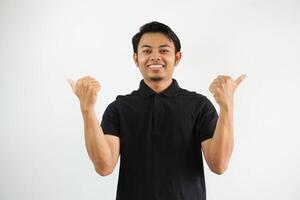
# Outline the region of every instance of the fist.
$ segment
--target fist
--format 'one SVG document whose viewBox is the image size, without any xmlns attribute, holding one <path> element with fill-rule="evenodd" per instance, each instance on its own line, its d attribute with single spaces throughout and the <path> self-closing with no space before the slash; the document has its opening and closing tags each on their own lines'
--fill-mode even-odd
<svg viewBox="0 0 300 200">
<path fill-rule="evenodd" d="M 80 102 L 81 109 L 85 111 L 88 110 L 93 109 L 94 106 L 96 102 L 98 93 L 99 92 L 101 87 L 98 81 L 95 79 L 89 76 L 85 76 L 87 77 L 80 78 L 79 80 L 75 81 L 71 79 L 67 79 L 74 93 L 78 98 Z"/>
<path fill-rule="evenodd" d="M 209 88 L 209 90 L 213 95 L 216 101 L 221 107 L 223 106 L 227 106 L 232 107 L 233 105 L 234 93 L 237 88 L 242 81 L 246 78 L 246 75 L 245 74 L 234 80 L 229 76 L 218 76 L 211 84 Z"/>
</svg>

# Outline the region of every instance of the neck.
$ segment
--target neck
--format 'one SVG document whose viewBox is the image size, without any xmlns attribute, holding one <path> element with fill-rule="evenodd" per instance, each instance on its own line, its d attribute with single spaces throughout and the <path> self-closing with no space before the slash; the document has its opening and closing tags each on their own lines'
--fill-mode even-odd
<svg viewBox="0 0 300 200">
<path fill-rule="evenodd" d="M 169 87 L 172 83 L 172 78 L 169 79 L 157 81 L 153 81 L 144 79 L 144 82 L 153 90 L 157 93 L 159 93 L 163 91 Z"/>
</svg>

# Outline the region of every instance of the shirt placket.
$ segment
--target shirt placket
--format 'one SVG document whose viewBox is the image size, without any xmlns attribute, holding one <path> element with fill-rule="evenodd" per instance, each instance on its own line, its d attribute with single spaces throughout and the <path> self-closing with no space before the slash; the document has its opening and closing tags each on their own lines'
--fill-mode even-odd
<svg viewBox="0 0 300 200">
<path fill-rule="evenodd" d="M 160 130 L 160 127 L 162 119 L 162 111 L 161 102 L 161 98 L 157 93 L 154 98 L 154 125 L 153 123 L 154 127 L 154 131 L 153 134 L 155 135 L 159 134 Z"/>
<path fill-rule="evenodd" d="M 157 139 L 159 136 L 159 122 L 160 118 L 159 111 L 159 95 L 157 94 L 154 95 L 153 104 L 153 124 L 151 135 L 152 149 L 151 157 L 152 155 L 152 170 L 151 168 L 152 174 L 151 178 L 152 180 L 152 190 L 150 199 L 152 200 L 156 199 L 156 192 L 157 190 L 155 186 L 156 185 L 157 163 L 157 147 L 158 149 L 157 143 Z"/>
</svg>

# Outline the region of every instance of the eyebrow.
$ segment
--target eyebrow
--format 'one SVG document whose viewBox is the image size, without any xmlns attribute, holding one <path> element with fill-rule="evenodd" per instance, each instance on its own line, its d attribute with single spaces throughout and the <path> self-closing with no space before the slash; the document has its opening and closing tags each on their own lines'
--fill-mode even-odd
<svg viewBox="0 0 300 200">
<path fill-rule="evenodd" d="M 141 48 L 152 48 L 152 46 L 150 45 L 142 45 Z M 162 45 L 160 45 L 159 48 L 166 47 L 170 47 L 170 45 L 166 44 Z"/>
</svg>

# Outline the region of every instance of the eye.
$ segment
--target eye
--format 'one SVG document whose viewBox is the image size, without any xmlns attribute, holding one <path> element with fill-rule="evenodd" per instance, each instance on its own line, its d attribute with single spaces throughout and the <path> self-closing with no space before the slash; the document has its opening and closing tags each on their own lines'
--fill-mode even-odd
<svg viewBox="0 0 300 200">
<path fill-rule="evenodd" d="M 168 53 L 170 51 L 166 49 L 162 49 L 161 52 L 164 53 Z"/>
<path fill-rule="evenodd" d="M 146 49 L 142 51 L 143 53 L 147 54 L 151 52 L 149 49 Z"/>
</svg>

